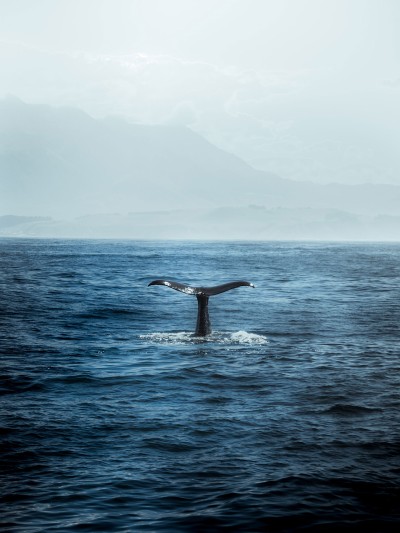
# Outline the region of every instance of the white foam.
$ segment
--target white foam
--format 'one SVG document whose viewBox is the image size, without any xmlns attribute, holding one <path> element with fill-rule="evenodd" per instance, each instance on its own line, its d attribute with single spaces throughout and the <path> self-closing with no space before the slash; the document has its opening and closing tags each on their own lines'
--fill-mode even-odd
<svg viewBox="0 0 400 533">
<path fill-rule="evenodd" d="M 235 342 L 242 344 L 268 344 L 268 340 L 267 337 L 253 333 L 249 333 L 245 331 L 238 331 L 238 332 L 231 334 L 231 339 Z"/>
<path fill-rule="evenodd" d="M 169 333 L 165 333 L 155 332 L 155 333 L 140 335 L 139 337 L 140 339 L 156 343 L 169 344 L 183 344 L 192 343 L 195 338 L 191 333 L 187 332 Z"/>
<path fill-rule="evenodd" d="M 230 344 L 263 345 L 268 344 L 268 339 L 264 336 L 244 331 L 239 331 L 234 333 L 214 332 L 210 335 L 205 337 L 196 337 L 193 333 L 187 332 L 165 333 L 157 332 L 149 334 L 140 335 L 139 338 L 152 343 L 163 344 L 188 344 L 207 343 Z"/>
</svg>

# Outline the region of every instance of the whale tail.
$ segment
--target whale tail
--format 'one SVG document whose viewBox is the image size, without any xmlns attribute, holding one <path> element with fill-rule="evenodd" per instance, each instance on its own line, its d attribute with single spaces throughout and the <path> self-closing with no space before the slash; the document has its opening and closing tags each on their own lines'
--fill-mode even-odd
<svg viewBox="0 0 400 533">
<path fill-rule="evenodd" d="M 158 280 L 151 281 L 148 286 L 155 285 L 164 285 L 180 292 L 190 295 L 194 295 L 197 297 L 198 305 L 197 325 L 196 326 L 195 336 L 205 336 L 211 334 L 211 324 L 208 311 L 208 301 L 210 296 L 218 295 L 219 294 L 241 286 L 249 286 L 254 288 L 253 284 L 246 281 L 235 281 L 211 287 L 194 287 L 176 282 L 167 280 Z"/>
</svg>

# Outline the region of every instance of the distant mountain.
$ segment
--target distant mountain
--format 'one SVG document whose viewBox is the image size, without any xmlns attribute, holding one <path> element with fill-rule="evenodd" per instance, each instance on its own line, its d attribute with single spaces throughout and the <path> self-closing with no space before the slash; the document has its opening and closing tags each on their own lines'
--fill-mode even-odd
<svg viewBox="0 0 400 533">
<path fill-rule="evenodd" d="M 67 221 L 28 217 L 0 217 L 0 237 L 90 238 L 147 239 L 270 240 L 303 240 L 398 241 L 400 233 L 400 216 L 369 216 L 357 215 L 333 209 L 280 208 L 268 209 L 255 206 L 235 207 L 133 213 L 127 214 L 89 215 Z"/>
<path fill-rule="evenodd" d="M 10 215 L 6 215 L 4 216 L 0 216 L 0 234 L 5 231 L 6 233 L 12 228 L 19 227 L 23 225 L 29 225 L 37 223 L 52 223 L 52 219 L 49 217 L 29 217 Z"/>
<path fill-rule="evenodd" d="M 0 170 L 2 209 L 4 214 L 71 216 L 88 213 L 189 207 L 246 204 L 255 196 L 247 185 L 248 180 L 253 181 L 258 173 L 235 156 L 221 151 L 187 128 L 168 126 L 150 126 L 131 124 L 118 119 L 95 120 L 79 110 L 25 104 L 15 99 L 8 99 L 0 103 Z M 273 180 L 273 175 L 264 177 Z"/>
<path fill-rule="evenodd" d="M 319 185 L 309 182 L 297 182 L 284 179 L 272 174 L 256 170 L 237 157 L 217 148 L 186 127 L 134 124 L 115 118 L 96 120 L 79 110 L 68 108 L 54 108 L 43 105 L 28 105 L 15 98 L 8 98 L 0 102 L 0 215 L 47 216 L 59 218 L 72 218 L 80 215 L 100 213 L 121 213 L 162 210 L 219 208 L 224 206 L 243 207 L 253 204 L 269 208 L 288 208 L 337 209 L 364 215 L 400 215 L 400 187 L 389 185 Z"/>
</svg>

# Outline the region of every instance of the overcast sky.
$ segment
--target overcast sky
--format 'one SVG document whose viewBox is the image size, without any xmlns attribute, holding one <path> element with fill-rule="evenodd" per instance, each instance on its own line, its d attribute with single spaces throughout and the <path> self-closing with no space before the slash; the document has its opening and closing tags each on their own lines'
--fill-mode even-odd
<svg viewBox="0 0 400 533">
<path fill-rule="evenodd" d="M 27 102 L 79 107 L 95 117 L 117 114 L 135 122 L 152 123 L 175 123 L 189 126 L 215 144 L 240 156 L 255 167 L 275 172 L 283 177 L 320 182 L 363 182 L 400 183 L 400 31 L 400 2 L 395 0 L 5 0 L 0 0 L 0 97 L 11 93 Z"/>
</svg>

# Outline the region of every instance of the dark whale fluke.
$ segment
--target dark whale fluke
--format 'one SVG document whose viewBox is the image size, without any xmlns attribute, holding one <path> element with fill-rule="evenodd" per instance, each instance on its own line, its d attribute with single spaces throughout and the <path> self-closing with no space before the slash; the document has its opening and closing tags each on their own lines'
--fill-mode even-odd
<svg viewBox="0 0 400 533">
<path fill-rule="evenodd" d="M 211 325 L 208 310 L 208 301 L 210 297 L 241 286 L 249 286 L 254 288 L 253 284 L 246 281 L 235 281 L 212 287 L 193 287 L 172 281 L 164 280 L 154 280 L 148 284 L 150 285 L 164 285 L 173 289 L 190 295 L 194 295 L 197 297 L 198 305 L 197 325 L 196 326 L 195 336 L 205 336 L 211 334 Z"/>
</svg>

